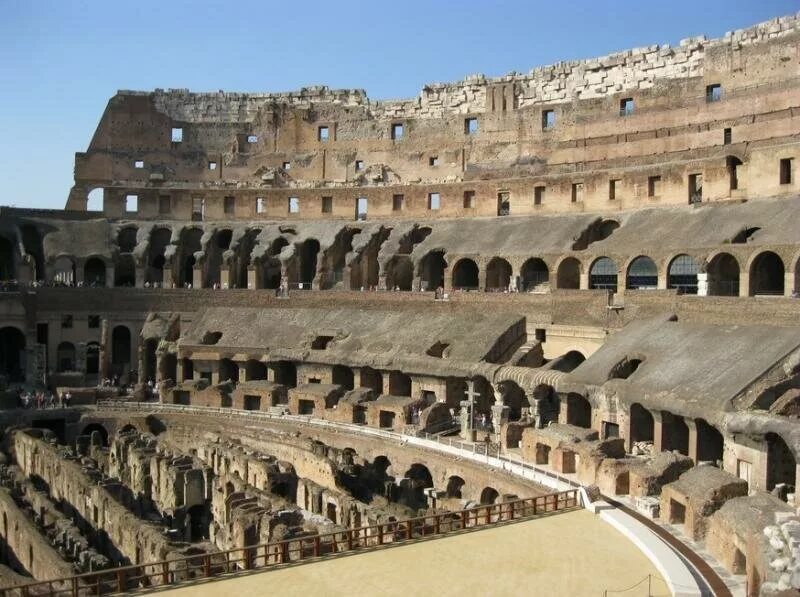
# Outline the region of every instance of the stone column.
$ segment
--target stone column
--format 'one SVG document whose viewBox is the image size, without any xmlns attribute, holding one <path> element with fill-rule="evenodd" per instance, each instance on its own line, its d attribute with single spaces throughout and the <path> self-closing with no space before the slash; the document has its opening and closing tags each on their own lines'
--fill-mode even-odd
<svg viewBox="0 0 800 597">
<path fill-rule="evenodd" d="M 210 361 L 211 369 L 211 384 L 216 385 L 220 383 L 219 374 L 219 361 Z"/>
<path fill-rule="evenodd" d="M 176 356 L 176 374 L 175 385 L 180 384 L 184 380 L 184 376 L 183 359 Z"/>
<path fill-rule="evenodd" d="M 247 269 L 247 289 L 253 290 L 258 288 L 258 281 L 257 270 L 253 265 L 249 265 Z"/>
<path fill-rule="evenodd" d="M 232 282 L 233 282 L 229 265 L 223 264 L 220 269 L 220 284 L 221 288 L 232 288 L 233 286 Z"/>
<path fill-rule="evenodd" d="M 579 278 L 579 289 L 584 290 L 589 289 L 589 275 L 588 271 L 586 272 L 581 272 Z"/>
<path fill-rule="evenodd" d="M 113 264 L 106 264 L 106 272 L 105 287 L 114 287 L 115 275 L 115 268 Z"/>
<path fill-rule="evenodd" d="M 165 265 L 163 270 L 162 281 L 162 286 L 165 288 L 172 288 L 173 278 L 172 266 Z"/>
<path fill-rule="evenodd" d="M 745 297 L 749 296 L 749 274 L 745 271 L 740 271 L 739 278 L 739 297 Z"/>
<path fill-rule="evenodd" d="M 244 382 L 248 381 L 247 376 L 246 362 L 239 362 L 235 364 L 239 365 L 238 366 L 239 374 L 239 382 Z"/>
<path fill-rule="evenodd" d="M 203 288 L 203 265 L 196 263 L 192 269 L 192 284 L 193 288 Z"/>
<path fill-rule="evenodd" d="M 80 260 L 76 262 L 75 268 L 75 280 L 74 280 L 76 287 L 80 283 L 84 282 L 84 272 L 85 260 Z"/>
<path fill-rule="evenodd" d="M 699 272 L 697 275 L 698 290 L 697 293 L 698 296 L 709 296 L 709 286 L 708 273 L 704 272 Z"/>
<path fill-rule="evenodd" d="M 790 297 L 794 293 L 795 289 L 796 279 L 796 275 L 794 271 L 787 269 L 784 275 L 784 296 Z"/>
<path fill-rule="evenodd" d="M 657 281 L 657 290 L 666 290 L 668 287 L 668 267 L 662 270 L 659 270 Z"/>
<path fill-rule="evenodd" d="M 109 343 L 108 320 L 104 318 L 101 321 L 100 331 L 99 356 L 99 375 L 102 380 L 110 377 L 109 356 Z"/>
<path fill-rule="evenodd" d="M 695 464 L 698 464 L 698 440 L 699 440 L 696 421 L 685 416 L 684 421 L 688 429 L 688 456 L 692 459 Z"/>
<path fill-rule="evenodd" d="M 499 442 L 501 427 L 508 422 L 509 418 L 509 408 L 501 403 L 495 403 L 491 408 L 492 414 L 492 418 L 495 440 Z"/>
<path fill-rule="evenodd" d="M 663 419 L 662 412 L 657 410 L 652 410 L 651 412 L 654 422 L 653 439 L 654 451 L 663 451 L 665 448 L 665 441 L 669 439 L 664 437 Z"/>
<path fill-rule="evenodd" d="M 486 290 L 487 271 L 485 266 L 481 267 L 478 263 L 478 284 L 479 290 L 484 291 Z"/>
</svg>

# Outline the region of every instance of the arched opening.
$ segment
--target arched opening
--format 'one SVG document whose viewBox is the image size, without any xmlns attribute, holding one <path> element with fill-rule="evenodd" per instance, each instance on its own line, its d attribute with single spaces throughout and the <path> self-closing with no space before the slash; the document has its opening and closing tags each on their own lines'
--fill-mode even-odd
<svg viewBox="0 0 800 597">
<path fill-rule="evenodd" d="M 97 423 L 92 423 L 85 426 L 79 435 L 86 436 L 92 436 L 93 433 L 96 433 L 99 438 L 101 445 L 107 447 L 108 445 L 108 431 L 101 425 Z"/>
<path fill-rule="evenodd" d="M 253 261 L 253 251 L 258 241 L 258 237 L 262 229 L 247 229 L 247 231 L 239 242 L 239 247 L 238 256 L 235 262 L 234 274 L 233 275 L 234 283 L 237 288 L 248 288 L 248 270 Z"/>
<path fill-rule="evenodd" d="M 416 509 L 427 507 L 427 500 L 424 489 L 433 487 L 433 481 L 432 476 L 429 470 L 424 464 L 414 463 L 405 473 L 401 486 L 403 490 L 401 501 L 409 507 Z"/>
<path fill-rule="evenodd" d="M 473 260 L 464 258 L 458 261 L 453 267 L 452 282 L 453 289 L 470 290 L 479 289 L 479 280 L 478 267 Z"/>
<path fill-rule="evenodd" d="M 726 156 L 726 167 L 728 172 L 729 182 L 729 190 L 732 191 L 737 190 L 739 186 L 738 181 L 738 167 L 742 165 L 742 161 L 738 158 L 734 156 Z"/>
<path fill-rule="evenodd" d="M 218 378 L 220 383 L 229 381 L 235 383 L 239 382 L 239 369 L 237 364 L 229 358 L 224 358 L 219 360 L 218 369 Z"/>
<path fill-rule="evenodd" d="M 635 372 L 636 372 L 643 361 L 638 358 L 626 356 L 613 366 L 609 373 L 608 379 L 627 379 Z"/>
<path fill-rule="evenodd" d="M 592 407 L 588 399 L 581 395 L 576 393 L 568 393 L 566 397 L 566 423 L 575 426 L 589 429 L 592 428 Z"/>
<path fill-rule="evenodd" d="M 13 327 L 5 327 L 0 329 L 0 374 L 6 377 L 8 381 L 14 383 L 25 381 L 25 354 L 26 342 L 24 334 L 18 329 Z"/>
<path fill-rule="evenodd" d="M 597 289 L 610 290 L 613 292 L 617 292 L 618 276 L 618 269 L 616 263 L 611 259 L 607 257 L 599 257 L 592 265 L 590 269 L 589 284 L 589 289 Z"/>
<path fill-rule="evenodd" d="M 447 266 L 444 257 L 444 251 L 431 251 L 424 256 L 420 262 L 420 274 L 422 285 L 422 289 L 431 291 L 444 287 L 445 273 Z"/>
<path fill-rule="evenodd" d="M 212 242 L 207 246 L 206 255 L 204 287 L 210 288 L 222 283 L 221 276 L 221 271 L 224 260 L 224 252 L 230 248 L 233 232 L 229 229 L 223 229 L 215 231 Z"/>
<path fill-rule="evenodd" d="M 665 451 L 677 451 L 684 455 L 689 456 L 689 434 L 688 427 L 683 417 L 663 410 L 661 414 L 662 428 L 662 445 L 661 449 Z"/>
<path fill-rule="evenodd" d="M 318 255 L 320 248 L 320 243 L 315 239 L 309 239 L 302 243 L 299 252 L 299 281 L 302 285 L 303 289 L 311 289 L 317 270 L 317 265 Z"/>
<path fill-rule="evenodd" d="M 170 243 L 172 232 L 167 228 L 154 228 L 151 233 L 148 250 L 148 266 L 145 278 L 145 281 L 151 284 L 163 282 L 163 272 L 166 260 L 165 255 L 166 248 Z"/>
<path fill-rule="evenodd" d="M 150 381 L 155 381 L 157 369 L 157 353 L 156 353 L 159 341 L 157 338 L 148 338 L 144 344 L 144 354 L 142 375 L 139 381 L 143 383 Z"/>
<path fill-rule="evenodd" d="M 254 359 L 246 360 L 245 367 L 246 379 L 249 381 L 266 380 L 268 377 L 268 369 L 266 363 Z"/>
<path fill-rule="evenodd" d="M 388 263 L 386 267 L 387 282 L 387 288 L 391 290 L 399 289 L 397 290 L 408 291 L 412 290 L 413 278 L 413 265 L 409 256 L 394 256 Z"/>
<path fill-rule="evenodd" d="M 185 356 L 181 361 L 182 365 L 182 381 L 192 380 L 194 377 L 194 370 L 193 361 Z"/>
<path fill-rule="evenodd" d="M 120 255 L 117 260 L 114 271 L 114 287 L 135 287 L 135 263 L 132 255 Z"/>
<path fill-rule="evenodd" d="M 6 238 L 0 236 L 0 281 L 16 280 L 16 275 L 13 244 Z"/>
<path fill-rule="evenodd" d="M 205 504 L 197 504 L 187 509 L 189 542 L 199 542 L 209 539 L 209 515 Z"/>
<path fill-rule="evenodd" d="M 549 287 L 549 270 L 546 264 L 542 259 L 536 258 L 529 258 L 523 265 L 521 271 L 521 278 L 522 290 L 528 292 L 545 289 Z"/>
<path fill-rule="evenodd" d="M 654 440 L 654 419 L 651 413 L 639 403 L 633 403 L 630 408 L 629 414 L 630 424 L 630 435 L 629 440 L 632 448 L 634 443 L 652 443 Z"/>
<path fill-rule="evenodd" d="M 499 383 L 503 404 L 509 408 L 509 421 L 517 421 L 521 419 L 523 410 L 530 407 L 529 401 L 522 388 L 513 381 L 507 380 Z"/>
<path fill-rule="evenodd" d="M 482 376 L 476 376 L 473 380 L 474 403 L 473 412 L 473 427 L 482 430 L 489 430 L 493 429 L 492 407 L 495 403 L 495 397 L 494 390 L 486 378 Z"/>
<path fill-rule="evenodd" d="M 695 423 L 697 435 L 697 460 L 715 463 L 721 462 L 723 457 L 724 439 L 720 431 L 703 419 L 696 419 Z"/>
<path fill-rule="evenodd" d="M 411 395 L 412 382 L 410 376 L 400 371 L 391 371 L 389 374 L 389 395 L 396 396 L 403 396 L 410 397 Z"/>
<path fill-rule="evenodd" d="M 797 465 L 795 457 L 785 441 L 780 435 L 771 432 L 766 434 L 765 439 L 767 446 L 767 491 L 771 491 L 779 484 L 787 484 L 792 492 L 796 486 L 796 469 Z"/>
<path fill-rule="evenodd" d="M 685 254 L 682 254 L 675 257 L 670 263 L 668 270 L 668 289 L 676 289 L 683 294 L 697 294 L 699 265 L 693 257 Z"/>
<path fill-rule="evenodd" d="M 751 296 L 762 295 L 775 295 L 782 296 L 784 293 L 784 281 L 785 269 L 782 259 L 776 254 L 770 251 L 766 251 L 758 255 L 753 261 L 750 270 L 750 279 L 749 288 Z"/>
<path fill-rule="evenodd" d="M 739 264 L 735 257 L 727 253 L 719 253 L 709 263 L 707 267 L 708 279 L 708 290 L 710 295 L 719 296 L 739 296 L 739 285 L 740 269 Z"/>
<path fill-rule="evenodd" d="M 293 388 L 297 386 L 297 371 L 296 366 L 293 362 L 287 361 L 276 361 L 268 366 L 274 370 L 274 381 L 287 387 L 288 388 Z"/>
<path fill-rule="evenodd" d="M 487 265 L 486 276 L 486 291 L 505 291 L 509 289 L 511 279 L 512 269 L 511 265 L 504 259 L 495 256 Z"/>
<path fill-rule="evenodd" d="M 370 367 L 362 367 L 359 374 L 360 380 L 360 386 L 368 388 L 372 390 L 376 397 L 383 394 L 383 377 L 380 372 Z"/>
<path fill-rule="evenodd" d="M 43 280 L 45 276 L 44 257 L 44 253 L 42 237 L 36 226 L 31 224 L 25 224 L 20 227 L 23 243 L 26 253 L 34 259 L 36 270 L 34 279 L 39 280 Z"/>
<path fill-rule="evenodd" d="M 554 370 L 568 373 L 572 371 L 580 365 L 585 360 L 585 356 L 580 351 L 572 350 L 563 355 L 554 362 L 551 367 Z"/>
<path fill-rule="evenodd" d="M 137 235 L 138 229 L 135 227 L 126 227 L 119 230 L 117 237 L 117 243 L 120 253 L 132 253 L 136 247 L 137 241 Z"/>
<path fill-rule="evenodd" d="M 129 329 L 124 326 L 115 326 L 112 331 L 111 347 L 112 365 L 113 372 L 118 375 L 122 375 L 130 370 L 131 360 L 131 334 Z"/>
<path fill-rule="evenodd" d="M 354 372 L 348 367 L 340 365 L 337 365 L 332 368 L 332 380 L 333 384 L 339 385 L 348 390 L 354 389 Z"/>
<path fill-rule="evenodd" d="M 61 342 L 57 347 L 56 357 L 57 371 L 60 372 L 70 372 L 75 371 L 76 349 L 74 345 L 70 342 Z"/>
<path fill-rule="evenodd" d="M 261 280 L 260 287 L 267 289 L 278 289 L 281 283 L 282 271 L 281 261 L 277 257 L 286 245 L 290 243 L 283 237 L 277 239 L 273 242 L 268 256 L 264 256 L 261 260 Z"/>
<path fill-rule="evenodd" d="M 162 355 L 160 367 L 160 380 L 172 380 L 173 382 L 177 382 L 177 357 L 173 352 Z"/>
<path fill-rule="evenodd" d="M 54 280 L 56 284 L 68 286 L 73 286 L 76 281 L 76 271 L 75 264 L 72 258 L 65 256 L 57 258 L 54 264 Z"/>
<path fill-rule="evenodd" d="M 87 195 L 86 211 L 95 212 L 104 212 L 104 190 L 102 187 L 90 190 Z"/>
<path fill-rule="evenodd" d="M 488 505 L 495 504 L 499 496 L 499 492 L 491 487 L 485 487 L 482 491 L 480 497 L 480 505 Z"/>
<path fill-rule="evenodd" d="M 195 254 L 202 250 L 202 241 L 203 231 L 198 228 L 190 228 L 183 231 L 180 249 L 181 258 L 180 262 L 180 269 L 178 275 L 178 281 L 180 286 L 194 285 L 194 268 L 196 264 L 196 258 Z"/>
<path fill-rule="evenodd" d="M 580 261 L 572 257 L 568 257 L 559 264 L 557 271 L 557 289 L 580 289 Z"/>
<path fill-rule="evenodd" d="M 97 342 L 89 342 L 86 346 L 86 375 L 97 375 L 99 372 L 99 357 L 100 347 Z"/>
<path fill-rule="evenodd" d="M 644 256 L 639 256 L 632 261 L 628 269 L 626 287 L 629 289 L 656 289 L 658 281 L 658 272 L 656 264 L 650 257 Z"/>
<path fill-rule="evenodd" d="M 465 484 L 464 479 L 459 476 L 453 475 L 448 478 L 446 489 L 446 494 L 448 498 L 455 498 L 459 499 L 463 498 L 462 491 Z"/>
<path fill-rule="evenodd" d="M 84 285 L 92 287 L 106 287 L 106 266 L 104 261 L 97 257 L 93 257 L 86 260 L 84 267 Z"/>
</svg>

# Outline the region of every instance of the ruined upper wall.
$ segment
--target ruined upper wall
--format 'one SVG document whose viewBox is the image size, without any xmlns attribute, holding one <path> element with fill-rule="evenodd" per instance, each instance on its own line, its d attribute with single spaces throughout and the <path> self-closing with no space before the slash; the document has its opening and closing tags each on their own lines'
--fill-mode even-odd
<svg viewBox="0 0 800 597">
<path fill-rule="evenodd" d="M 709 39 L 703 35 L 681 40 L 678 46 L 651 45 L 584 60 L 569 61 L 533 68 L 526 74 L 510 73 L 506 76 L 490 78 L 481 74 L 471 75 L 457 83 L 433 83 L 425 85 L 417 98 L 397 100 L 372 101 L 362 89 L 333 90 L 325 86 L 305 87 L 295 92 L 267 93 L 193 93 L 185 89 L 155 90 L 153 96 L 157 109 L 178 122 L 253 122 L 264 105 L 274 103 L 298 107 L 309 107 L 317 103 L 329 103 L 345 106 L 365 106 L 374 118 L 441 118 L 449 114 L 481 113 L 489 110 L 492 100 L 501 101 L 507 86 L 513 95 L 514 107 L 521 108 L 541 103 L 555 103 L 602 97 L 626 91 L 650 89 L 663 80 L 703 76 L 708 72 L 741 68 L 741 49 L 748 46 L 762 45 L 800 32 L 800 12 L 728 33 L 723 38 Z M 751 85 L 770 75 L 750 73 L 747 79 Z M 150 94 L 146 92 L 121 90 L 119 95 Z"/>
</svg>

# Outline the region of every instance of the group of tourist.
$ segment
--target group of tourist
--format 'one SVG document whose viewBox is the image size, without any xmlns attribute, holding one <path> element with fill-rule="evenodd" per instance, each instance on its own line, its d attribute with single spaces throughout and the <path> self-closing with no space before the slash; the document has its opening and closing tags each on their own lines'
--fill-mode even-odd
<svg viewBox="0 0 800 597">
<path fill-rule="evenodd" d="M 18 407 L 25 409 L 44 409 L 60 407 L 61 408 L 69 407 L 72 401 L 72 393 L 68 390 L 58 395 L 58 398 L 51 390 L 31 392 L 26 390 L 20 390 L 18 394 Z"/>
</svg>

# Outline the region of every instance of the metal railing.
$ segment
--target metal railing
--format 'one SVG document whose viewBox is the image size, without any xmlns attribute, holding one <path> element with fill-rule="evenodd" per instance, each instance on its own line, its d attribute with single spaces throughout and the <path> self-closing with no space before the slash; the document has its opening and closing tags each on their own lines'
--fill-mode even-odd
<svg viewBox="0 0 800 597">
<path fill-rule="evenodd" d="M 578 490 L 570 490 L 501 503 L 484 505 L 453 512 L 447 512 L 316 535 L 312 535 L 210 553 L 193 555 L 145 564 L 120 567 L 63 578 L 28 583 L 0 590 L 0 597 L 24 597 L 41 594 L 76 597 L 126 592 L 140 588 L 180 584 L 245 571 L 274 568 L 281 565 L 315 560 L 355 551 L 367 551 L 391 544 L 407 543 L 477 527 L 488 526 L 579 508 Z"/>
</svg>

